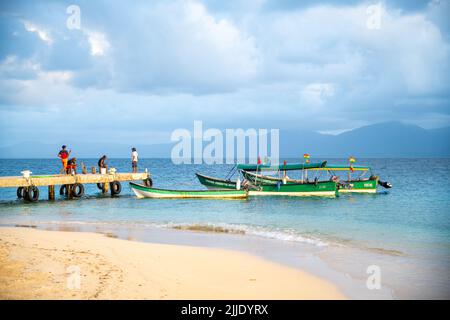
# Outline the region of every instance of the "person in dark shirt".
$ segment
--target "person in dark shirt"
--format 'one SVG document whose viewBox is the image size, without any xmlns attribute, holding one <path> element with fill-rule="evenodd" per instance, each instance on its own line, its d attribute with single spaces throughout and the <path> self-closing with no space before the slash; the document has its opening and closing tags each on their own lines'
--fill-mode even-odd
<svg viewBox="0 0 450 320">
<path fill-rule="evenodd" d="M 67 170 L 68 158 L 71 152 L 71 150 L 69 151 L 68 152 L 65 145 L 63 145 L 61 150 L 59 151 L 58 156 L 61 160 L 63 167 L 60 172 L 60 174 L 65 173 L 67 173 Z"/>
<path fill-rule="evenodd" d="M 102 168 L 103 168 L 107 169 L 107 165 L 105 161 L 106 161 L 107 157 L 108 156 L 104 155 L 99 159 L 98 164 L 98 165 L 100 173 L 102 173 Z"/>
</svg>

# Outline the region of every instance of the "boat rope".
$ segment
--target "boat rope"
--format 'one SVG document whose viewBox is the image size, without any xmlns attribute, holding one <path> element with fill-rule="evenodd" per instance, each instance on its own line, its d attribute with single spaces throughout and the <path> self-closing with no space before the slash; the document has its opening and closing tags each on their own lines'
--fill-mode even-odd
<svg viewBox="0 0 450 320">
<path fill-rule="evenodd" d="M 235 164 L 228 173 L 225 178 L 226 180 L 230 180 L 233 175 L 234 175 L 237 170 L 237 166 Z"/>
</svg>

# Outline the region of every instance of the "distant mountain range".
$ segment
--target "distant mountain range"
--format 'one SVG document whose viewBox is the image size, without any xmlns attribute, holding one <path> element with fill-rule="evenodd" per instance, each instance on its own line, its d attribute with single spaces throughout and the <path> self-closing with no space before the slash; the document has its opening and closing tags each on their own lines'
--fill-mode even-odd
<svg viewBox="0 0 450 320">
<path fill-rule="evenodd" d="M 304 150 L 310 154 L 325 157 L 345 157 L 352 155 L 359 157 L 450 157 L 450 127 L 429 130 L 413 125 L 405 124 L 398 122 L 387 122 L 362 127 L 336 135 L 326 135 L 312 132 L 290 131 L 280 133 L 280 154 L 287 156 L 298 157 L 300 152 Z"/>
<path fill-rule="evenodd" d="M 413 125 L 396 122 L 386 122 L 362 127 L 336 135 L 321 134 L 313 131 L 295 130 L 280 130 L 280 157 L 296 158 L 307 152 L 314 157 L 346 157 L 350 155 L 358 157 L 450 157 L 450 127 L 429 130 Z M 60 145 L 32 141 L 11 146 L 0 147 L 0 158 L 54 158 L 59 150 Z M 75 156 L 82 158 L 96 158 L 106 153 L 110 158 L 125 158 L 129 157 L 131 145 L 112 143 L 72 143 L 68 140 L 67 144 L 71 147 Z M 174 144 L 166 144 L 142 145 L 134 145 L 138 150 L 141 157 L 170 158 L 171 150 Z"/>
</svg>

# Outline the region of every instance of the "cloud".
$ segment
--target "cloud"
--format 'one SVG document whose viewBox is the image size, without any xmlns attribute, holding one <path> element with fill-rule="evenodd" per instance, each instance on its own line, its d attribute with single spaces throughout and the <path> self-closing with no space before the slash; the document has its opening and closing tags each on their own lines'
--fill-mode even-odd
<svg viewBox="0 0 450 320">
<path fill-rule="evenodd" d="M 0 116 L 4 119 L 21 119 L 12 126 L 6 123 L 1 133 L 6 135 L 6 127 L 19 138 L 22 129 L 33 125 L 40 114 L 41 131 L 55 123 L 64 135 L 72 130 L 80 130 L 88 138 L 99 126 L 104 136 L 125 136 L 132 130 L 142 134 L 142 139 L 151 139 L 178 127 L 189 127 L 194 120 L 204 120 L 207 126 L 224 127 L 297 128 L 336 132 L 375 122 L 406 119 L 410 122 L 428 127 L 449 125 L 450 46 L 449 30 L 442 13 L 450 2 L 417 6 L 396 2 L 381 6 L 380 29 L 367 28 L 367 4 L 356 1 L 296 4 L 284 2 L 278 5 L 270 1 L 241 1 L 226 3 L 175 0 L 171 1 L 138 1 L 134 4 L 80 1 L 81 30 L 66 29 L 66 5 L 56 2 L 45 2 L 32 8 L 11 5 L 9 10 L 18 12 L 1 21 L 0 35 L 4 44 L 0 49 Z"/>
<path fill-rule="evenodd" d="M 86 31 L 86 33 L 88 37 L 88 41 L 90 45 L 90 54 L 93 56 L 101 56 L 105 55 L 106 51 L 109 49 L 110 45 L 106 38 L 105 34 L 101 33 L 102 32 L 90 31 Z"/>
<path fill-rule="evenodd" d="M 448 68 L 449 46 L 444 40 L 439 29 L 421 14 L 413 14 L 405 15 L 398 11 L 382 7 L 380 30 L 373 30 L 366 27 L 367 16 L 366 11 L 367 7 L 363 5 L 348 7 L 319 6 L 291 13 L 268 13 L 255 21 L 255 28 L 260 37 L 256 40 L 264 46 L 264 50 L 273 62 L 267 70 L 269 77 L 277 76 L 282 79 L 304 79 L 322 82 L 326 80 L 344 82 L 361 81 L 369 85 L 389 86 L 399 92 L 430 92 L 443 89 L 440 85 L 446 76 L 445 72 L 437 70 L 443 66 Z M 272 21 L 268 25 L 263 21 Z"/>
<path fill-rule="evenodd" d="M 22 60 L 16 56 L 12 55 L 11 56 L 7 56 L 4 60 L 0 62 L 0 78 L 7 79 L 28 79 L 35 78 L 40 68 L 39 64 L 36 63 L 31 60 L 27 59 Z"/>
<path fill-rule="evenodd" d="M 301 100 L 308 105 L 315 106 L 320 106 L 326 103 L 326 101 L 330 99 L 335 93 L 335 89 L 333 84 L 325 83 L 313 83 L 309 84 L 303 88 L 300 94 L 301 96 Z"/>
<path fill-rule="evenodd" d="M 39 27 L 31 22 L 25 20 L 23 22 L 25 29 L 29 32 L 36 33 L 41 40 L 50 45 L 52 44 L 53 40 L 50 35 L 48 31 L 40 27 Z"/>
<path fill-rule="evenodd" d="M 113 80 L 114 85 L 120 90 L 129 91 L 152 92 L 159 92 L 165 94 L 172 92 L 209 93 L 229 91 L 253 80 L 258 73 L 259 61 L 259 53 L 251 36 L 247 35 L 230 21 L 224 18 L 217 19 L 209 13 L 202 4 L 194 1 L 177 1 L 170 3 L 156 3 L 144 9 L 139 7 L 131 9 L 120 18 L 130 21 L 126 26 L 114 30 L 114 37 L 111 41 L 114 51 L 112 58 L 116 76 Z"/>
</svg>

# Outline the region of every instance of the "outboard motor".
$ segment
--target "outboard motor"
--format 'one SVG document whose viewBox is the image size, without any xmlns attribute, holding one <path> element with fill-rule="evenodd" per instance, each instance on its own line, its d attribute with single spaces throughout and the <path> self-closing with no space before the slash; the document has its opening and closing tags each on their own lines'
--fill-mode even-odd
<svg viewBox="0 0 450 320">
<path fill-rule="evenodd" d="M 387 189 L 388 189 L 392 188 L 392 184 L 386 181 L 387 182 L 384 182 L 380 180 L 379 179 L 378 184 L 381 186 Z"/>
</svg>

